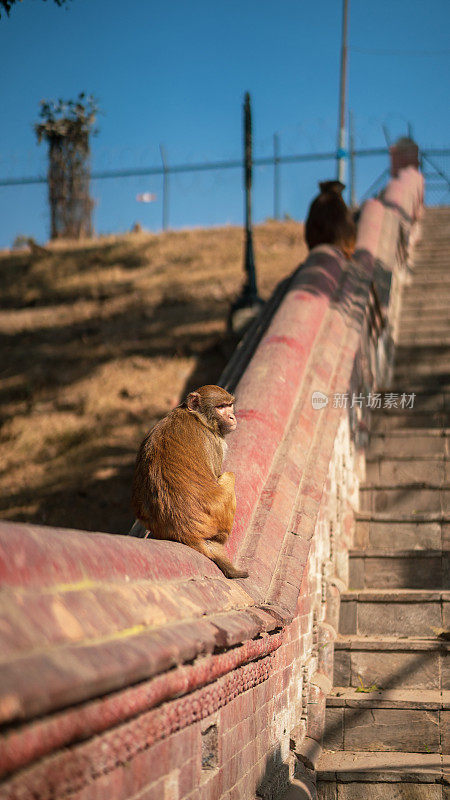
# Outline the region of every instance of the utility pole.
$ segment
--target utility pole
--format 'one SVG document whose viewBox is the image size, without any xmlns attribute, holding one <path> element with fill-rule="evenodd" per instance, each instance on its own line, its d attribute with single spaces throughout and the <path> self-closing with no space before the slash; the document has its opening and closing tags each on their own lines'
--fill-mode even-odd
<svg viewBox="0 0 450 800">
<path fill-rule="evenodd" d="M 345 128 L 346 110 L 347 69 L 347 40 L 348 18 L 348 0 L 343 0 L 343 15 L 342 30 L 341 53 L 340 78 L 339 126 L 338 137 L 337 160 L 337 177 L 340 182 L 345 183 L 345 171 L 346 145 L 346 132 Z"/>
</svg>

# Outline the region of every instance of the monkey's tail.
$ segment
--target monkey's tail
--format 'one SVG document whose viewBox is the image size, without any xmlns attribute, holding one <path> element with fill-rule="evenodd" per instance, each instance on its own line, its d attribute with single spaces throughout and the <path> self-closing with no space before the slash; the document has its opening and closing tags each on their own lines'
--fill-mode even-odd
<svg viewBox="0 0 450 800">
<path fill-rule="evenodd" d="M 206 540 L 201 543 L 205 545 L 205 550 L 199 550 L 205 553 L 219 568 L 227 578 L 248 578 L 248 572 L 237 568 L 233 565 L 227 556 L 221 543 L 209 540 Z"/>
</svg>

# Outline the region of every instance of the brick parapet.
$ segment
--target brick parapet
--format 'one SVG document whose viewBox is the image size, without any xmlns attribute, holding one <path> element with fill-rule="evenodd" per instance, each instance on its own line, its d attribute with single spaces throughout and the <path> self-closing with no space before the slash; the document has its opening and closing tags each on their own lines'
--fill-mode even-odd
<svg viewBox="0 0 450 800">
<path fill-rule="evenodd" d="M 387 200 L 369 201 L 362 213 L 355 261 L 349 268 L 334 248 L 317 248 L 297 271 L 237 387 L 239 430 L 229 448 L 226 467 L 236 472 L 238 508 L 229 554 L 250 569 L 249 580 L 227 581 L 213 564 L 186 547 L 172 543 L 0 523 L 0 562 L 3 610 L 0 710 L 5 732 L 0 767 L 5 777 L 0 789 L 0 800 L 43 798 L 146 798 L 183 800 L 223 798 L 275 797 L 292 773 L 293 749 L 301 759 L 308 743 L 321 744 L 324 686 L 331 674 L 333 632 L 337 624 L 340 582 L 346 583 L 358 488 L 358 417 L 332 405 L 331 396 L 358 388 L 355 367 L 370 284 L 378 267 L 395 272 L 403 258 L 399 242 L 399 225 L 410 227 L 420 210 L 421 182 L 408 170 Z M 331 398 L 320 411 L 312 407 L 313 390 Z M 386 291 L 385 313 L 391 313 L 392 282 Z"/>
</svg>

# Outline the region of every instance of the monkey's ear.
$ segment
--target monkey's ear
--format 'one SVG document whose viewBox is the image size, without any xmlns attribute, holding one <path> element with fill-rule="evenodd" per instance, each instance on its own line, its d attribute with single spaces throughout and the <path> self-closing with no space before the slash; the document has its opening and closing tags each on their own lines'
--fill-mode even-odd
<svg viewBox="0 0 450 800">
<path fill-rule="evenodd" d="M 339 195 L 341 195 L 343 191 L 346 187 L 343 183 L 337 180 L 331 180 L 329 181 L 319 182 L 319 188 L 322 193 L 333 193 Z"/>
<path fill-rule="evenodd" d="M 197 411 L 199 410 L 201 398 L 198 392 L 191 392 L 187 398 L 187 406 L 189 411 Z"/>
</svg>

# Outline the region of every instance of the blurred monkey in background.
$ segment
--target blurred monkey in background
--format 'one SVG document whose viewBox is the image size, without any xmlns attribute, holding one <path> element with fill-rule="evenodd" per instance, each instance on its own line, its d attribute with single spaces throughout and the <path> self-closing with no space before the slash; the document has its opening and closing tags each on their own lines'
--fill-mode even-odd
<svg viewBox="0 0 450 800">
<path fill-rule="evenodd" d="M 320 193 L 312 202 L 310 206 L 305 226 L 305 237 L 307 244 L 310 249 L 322 244 L 332 245 L 340 249 L 349 260 L 354 252 L 356 240 L 356 226 L 353 217 L 342 196 L 345 186 L 338 179 L 319 183 Z"/>
</svg>

